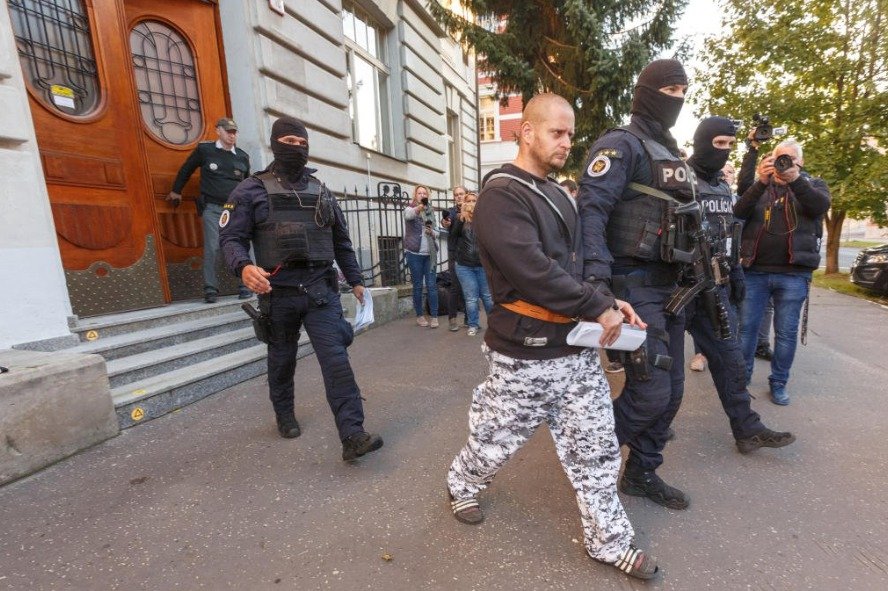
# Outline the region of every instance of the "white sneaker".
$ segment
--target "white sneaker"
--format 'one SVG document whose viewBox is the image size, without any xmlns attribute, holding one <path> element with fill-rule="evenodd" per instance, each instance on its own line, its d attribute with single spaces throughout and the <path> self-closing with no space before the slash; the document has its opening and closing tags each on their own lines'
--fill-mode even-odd
<svg viewBox="0 0 888 591">
<path fill-rule="evenodd" d="M 470 336 L 476 336 L 477 334 L 479 329 L 476 327 L 469 327 L 467 331 L 467 335 Z"/>
<path fill-rule="evenodd" d="M 437 317 L 433 317 L 430 322 L 429 324 L 430 328 L 438 328 L 439 326 L 439 321 Z"/>
<path fill-rule="evenodd" d="M 420 316 L 416 318 L 417 325 L 421 327 L 428 327 L 429 323 L 425 316 Z"/>
</svg>

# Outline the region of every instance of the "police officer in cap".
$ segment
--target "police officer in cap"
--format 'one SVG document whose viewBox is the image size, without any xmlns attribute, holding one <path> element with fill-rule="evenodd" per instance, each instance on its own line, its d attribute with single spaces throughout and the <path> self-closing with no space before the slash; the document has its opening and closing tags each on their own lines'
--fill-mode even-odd
<svg viewBox="0 0 888 591">
<path fill-rule="evenodd" d="M 357 298 L 363 303 L 364 287 L 343 214 L 331 193 L 313 174 L 316 170 L 306 167 L 309 152 L 308 133 L 303 123 L 286 115 L 273 123 L 271 134 L 271 149 L 275 158 L 270 166 L 241 183 L 231 195 L 220 220 L 220 241 L 228 266 L 250 289 L 259 295 L 259 310 L 269 318 L 268 353 L 268 382 L 280 436 L 287 438 L 299 437 L 301 431 L 294 414 L 294 377 L 300 328 L 305 327 L 321 367 L 328 402 L 333 413 L 343 447 L 342 460 L 351 460 L 380 448 L 384 443 L 378 435 L 368 433 L 363 429 L 364 415 L 360 393 L 346 351 L 354 336 L 352 328 L 343 316 L 336 273 L 332 266 L 335 259 Z M 252 263 L 248 254 L 252 241 L 257 263 Z"/>
<path fill-rule="evenodd" d="M 702 208 L 712 250 L 722 254 L 731 267 L 730 283 L 718 286 L 720 301 L 732 304 L 723 306 L 729 323 L 724 328 L 728 338 L 723 338 L 719 328 L 713 325 L 702 296 L 698 296 L 686 309 L 686 327 L 708 361 L 711 375 L 740 453 L 749 453 L 761 447 L 784 447 L 796 439 L 790 432 L 776 432 L 765 427 L 757 413 L 750 408 L 751 397 L 746 385 L 746 369 L 739 337 L 736 307 L 744 298 L 743 271 L 739 264 L 739 222 L 735 222 L 733 214 L 732 191 L 725 179 L 722 171 L 736 142 L 736 126 L 731 120 L 723 117 L 709 117 L 700 123 L 694 134 L 693 154 L 687 161 L 697 175 L 696 196 Z"/>
<path fill-rule="evenodd" d="M 585 280 L 610 288 L 617 298 L 628 301 L 648 326 L 646 343 L 631 355 L 623 355 L 627 381 L 620 395 L 614 402 L 615 428 L 619 443 L 631 449 L 619 487 L 626 494 L 645 497 L 672 509 L 687 509 L 690 499 L 680 490 L 667 484 L 654 471 L 663 463 L 662 455 L 670 425 L 679 408 L 683 393 L 684 314 L 667 315 L 665 305 L 675 289 L 680 267 L 663 251 L 667 209 L 678 200 L 693 200 L 693 173 L 681 159 L 677 144 L 670 132 L 683 105 L 688 80 L 680 61 L 662 58 L 647 65 L 640 74 L 635 86 L 629 126 L 608 131 L 593 144 L 580 184 L 578 199 L 583 228 Z"/>
</svg>

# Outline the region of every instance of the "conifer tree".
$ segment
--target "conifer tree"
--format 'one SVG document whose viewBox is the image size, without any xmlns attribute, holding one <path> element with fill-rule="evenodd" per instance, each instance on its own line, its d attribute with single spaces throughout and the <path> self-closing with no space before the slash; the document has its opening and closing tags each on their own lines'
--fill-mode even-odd
<svg viewBox="0 0 888 591">
<path fill-rule="evenodd" d="M 672 26 L 687 0 L 463 0 L 459 3 L 475 18 L 468 18 L 451 10 L 451 1 L 444 6 L 437 0 L 429 0 L 429 6 L 432 14 L 448 32 L 477 52 L 479 69 L 490 73 L 500 97 L 510 93 L 520 93 L 525 101 L 538 92 L 554 92 L 566 98 L 574 107 L 576 115 L 576 135 L 567 170 L 574 170 L 581 165 L 592 142 L 608 128 L 621 124 L 629 110 L 635 78 L 647 63 L 672 44 Z"/>
</svg>

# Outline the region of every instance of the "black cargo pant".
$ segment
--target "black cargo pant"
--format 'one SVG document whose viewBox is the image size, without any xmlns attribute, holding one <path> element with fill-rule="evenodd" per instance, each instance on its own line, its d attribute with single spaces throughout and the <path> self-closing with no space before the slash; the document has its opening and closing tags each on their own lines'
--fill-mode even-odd
<svg viewBox="0 0 888 591">
<path fill-rule="evenodd" d="M 719 397 L 724 410 L 729 419 L 732 432 L 736 439 L 747 438 L 765 429 L 758 414 L 751 409 L 751 397 L 746 385 L 746 368 L 739 336 L 737 314 L 734 308 L 729 302 L 729 289 L 725 286 L 720 286 L 722 301 L 727 309 L 731 336 L 728 340 L 719 339 L 705 308 L 702 297 L 698 297 L 686 308 L 687 328 L 702 353 L 706 358 Z"/>
<path fill-rule="evenodd" d="M 625 363 L 626 379 L 622 392 L 614 401 L 615 429 L 619 444 L 629 446 L 630 452 L 627 463 L 646 470 L 654 470 L 662 464 L 667 431 L 680 406 L 683 395 L 684 379 L 684 335 L 685 321 L 683 313 L 676 317 L 667 316 L 664 308 L 674 289 L 674 285 L 634 285 L 614 293 L 617 297 L 628 301 L 637 313 L 649 326 L 645 345 L 647 349 L 647 365 L 642 372 Z M 667 370 L 652 366 L 657 354 L 672 357 L 671 369 Z M 629 275 L 644 274 L 643 270 Z"/>
<path fill-rule="evenodd" d="M 322 372 L 328 403 L 333 414 L 341 441 L 363 430 L 364 415 L 361 397 L 348 357 L 347 348 L 354 339 L 353 329 L 344 317 L 339 293 L 326 282 L 322 282 L 323 289 L 313 296 L 297 288 L 274 287 L 270 295 L 260 297 L 260 307 L 268 306 L 272 329 L 271 340 L 268 346 L 268 378 L 271 402 L 277 415 L 293 414 L 294 410 L 294 379 L 300 330 L 304 326 L 313 347 Z"/>
</svg>

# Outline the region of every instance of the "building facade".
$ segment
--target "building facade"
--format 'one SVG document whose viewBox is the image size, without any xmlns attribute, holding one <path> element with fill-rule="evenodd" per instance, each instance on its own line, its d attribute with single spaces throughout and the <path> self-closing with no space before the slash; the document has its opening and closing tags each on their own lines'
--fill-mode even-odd
<svg viewBox="0 0 888 591">
<path fill-rule="evenodd" d="M 232 116 L 239 124 L 238 146 L 249 153 L 255 171 L 271 162 L 268 139 L 272 122 L 283 114 L 303 119 L 310 133 L 311 163 L 335 194 L 354 192 L 375 195 L 380 182 L 397 183 L 406 191 L 421 183 L 443 193 L 456 184 L 479 184 L 476 78 L 473 59 L 436 24 L 420 0 L 4 0 L 0 13 L 0 170 L 11 171 L 0 189 L 0 271 L 10 284 L 0 294 L 0 347 L 68 339 L 71 318 L 153 307 L 200 296 L 202 236 L 194 200 L 198 193 L 197 174 L 186 186 L 181 207 L 164 201 L 180 165 L 199 141 L 215 139 L 214 122 L 222 116 Z M 357 245 L 371 258 L 376 245 Z"/>
</svg>

